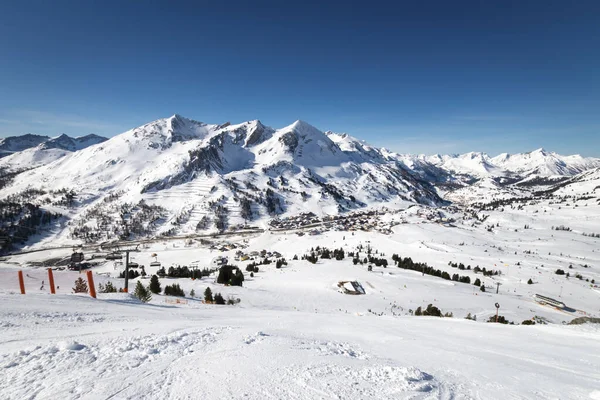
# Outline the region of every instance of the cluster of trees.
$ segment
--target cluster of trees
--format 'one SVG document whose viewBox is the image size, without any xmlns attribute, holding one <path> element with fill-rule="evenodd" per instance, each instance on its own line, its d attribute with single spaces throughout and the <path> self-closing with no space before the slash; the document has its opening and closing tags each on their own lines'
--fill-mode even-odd
<svg viewBox="0 0 600 400">
<path fill-rule="evenodd" d="M 129 269 L 128 274 L 128 279 L 132 279 L 136 278 L 140 276 L 140 272 L 139 272 L 135 269 Z M 124 270 L 119 274 L 119 278 L 125 278 L 126 271 Z"/>
<path fill-rule="evenodd" d="M 185 293 L 183 289 L 178 284 L 174 283 L 176 284 L 166 285 L 164 289 L 164 294 L 166 295 L 182 297 L 185 297 Z"/>
<path fill-rule="evenodd" d="M 287 260 L 286 262 L 285 258 L 281 258 L 276 261 L 276 268 L 279 269 L 284 265 L 288 266 L 287 265 Z"/>
<path fill-rule="evenodd" d="M 62 214 L 49 212 L 43 209 L 38 205 L 28 202 L 24 203 L 7 200 L 0 200 L 0 239 L 0 255 L 13 250 L 16 244 L 24 244 L 30 237 L 39 233 L 43 227 L 49 225 L 62 216 Z"/>
<path fill-rule="evenodd" d="M 250 272 L 248 269 L 248 267 L 256 268 L 256 271 L 253 272 L 258 272 L 258 265 L 268 265 L 272 263 L 272 261 L 266 257 L 261 260 L 257 261 L 259 262 L 254 261 L 249 264 L 248 265 L 246 269 L 246 270 Z"/>
<path fill-rule="evenodd" d="M 281 209 L 281 203 L 279 198 L 276 194 L 271 188 L 267 188 L 265 192 L 265 205 L 269 214 L 274 215 L 280 213 Z"/>
<path fill-rule="evenodd" d="M 469 265 L 465 267 L 465 266 L 462 262 L 460 263 L 456 263 L 451 261 L 447 264 L 450 266 L 454 268 L 458 268 L 460 270 L 470 270 L 471 268 L 471 266 Z"/>
<path fill-rule="evenodd" d="M 16 170 L 12 171 L 5 168 L 0 168 L 0 189 L 10 184 L 18 174 L 25 171 L 24 169 L 22 170 Z"/>
<path fill-rule="evenodd" d="M 479 268 L 481 267 L 477 266 L 472 270 L 476 273 L 477 273 L 481 272 L 484 276 L 494 276 L 501 275 L 501 271 L 493 270 L 488 270 L 484 267 L 485 268 Z"/>
<path fill-rule="evenodd" d="M 94 242 L 104 239 L 110 239 L 116 236 L 122 240 L 129 239 L 135 237 L 145 237 L 151 235 L 156 229 L 161 220 L 165 217 L 167 211 L 163 207 L 156 205 L 149 205 L 143 200 L 135 204 L 125 203 L 121 204 L 110 202 L 106 202 L 100 203 L 86 211 L 70 228 L 70 237 L 77 239 L 81 239 L 88 243 Z M 95 220 L 98 223 L 92 227 L 87 223 L 91 220 Z"/>
<path fill-rule="evenodd" d="M 246 271 L 249 272 L 254 273 L 258 273 L 259 271 L 259 267 L 255 264 L 257 263 L 251 263 L 246 266 Z"/>
<path fill-rule="evenodd" d="M 588 234 L 586 233 L 581 234 L 584 236 L 596 238 L 600 238 L 600 233 L 590 233 Z"/>
<path fill-rule="evenodd" d="M 311 248 L 310 254 L 304 255 L 302 257 L 303 260 L 306 260 L 314 264 L 316 263 L 319 258 L 324 259 L 331 259 L 333 258 L 337 260 L 343 260 L 345 257 L 345 253 L 342 248 L 331 250 L 327 248 L 318 246 L 315 248 Z M 294 259 L 297 259 L 296 255 Z"/>
<path fill-rule="evenodd" d="M 237 266 L 231 265 L 226 265 L 219 268 L 219 273 L 217 279 L 217 283 L 222 284 L 233 286 L 243 286 L 244 276 L 241 270 Z"/>
<path fill-rule="evenodd" d="M 417 316 L 427 316 L 448 317 L 453 317 L 453 313 L 449 312 L 445 314 L 443 314 L 441 310 L 437 307 L 436 307 L 431 304 L 429 304 L 424 311 L 420 306 L 415 310 L 414 315 Z"/>
<path fill-rule="evenodd" d="M 500 315 L 499 314 L 497 318 L 495 317 L 497 316 L 494 315 L 490 316 L 487 322 L 490 323 L 497 323 L 514 325 L 514 322 L 511 322 L 507 320 L 504 316 Z"/>
<path fill-rule="evenodd" d="M 327 248 L 321 248 L 319 254 L 321 259 L 329 259 L 334 258 L 337 260 L 342 260 L 345 258 L 345 254 L 343 249 L 342 248 L 338 249 L 335 249 L 332 251 Z"/>
<path fill-rule="evenodd" d="M 472 206 L 482 211 L 488 211 L 493 210 L 507 206 L 511 206 L 516 203 L 527 204 L 533 204 L 537 203 L 539 199 L 538 194 L 536 194 L 536 197 L 523 197 L 517 198 L 499 199 L 491 201 L 487 203 L 474 203 Z M 518 206 L 522 209 L 522 204 Z"/>
<path fill-rule="evenodd" d="M 203 230 L 208 229 L 209 225 L 210 227 L 211 220 L 209 216 L 208 215 L 204 215 L 199 221 L 196 226 L 196 230 Z"/>
<path fill-rule="evenodd" d="M 216 217 L 214 218 L 215 226 L 219 232 L 224 232 L 227 227 L 229 209 L 223 205 L 219 204 L 213 208 L 214 216 Z"/>
<path fill-rule="evenodd" d="M 369 256 L 367 257 L 362 260 L 358 257 L 353 258 L 353 264 L 356 265 L 360 263 L 361 265 L 366 263 L 373 264 L 378 267 L 382 267 L 387 268 L 388 264 L 388 260 L 385 258 L 381 257 L 372 257 L 371 255 L 367 255 Z"/>
<path fill-rule="evenodd" d="M 313 264 L 316 264 L 318 260 L 318 256 L 317 255 L 314 251 L 310 253 L 310 254 L 302 256 L 302 259 L 307 261 Z"/>
<path fill-rule="evenodd" d="M 156 272 L 159 277 L 182 278 L 200 279 L 211 274 L 217 270 L 204 268 L 202 270 L 198 269 L 190 269 L 186 266 L 179 266 L 175 267 L 171 266 L 168 270 L 165 270 L 165 267 L 162 267 Z"/>
<path fill-rule="evenodd" d="M 227 300 L 226 301 L 220 293 L 215 293 L 214 296 L 211 290 L 208 286 L 204 292 L 204 299 L 205 303 L 212 304 L 223 305 L 227 304 L 230 305 L 234 305 L 240 302 L 240 299 L 234 299 L 231 297 Z"/>
<path fill-rule="evenodd" d="M 241 209 L 240 214 L 243 219 L 247 221 L 251 220 L 253 219 L 253 215 L 251 205 L 251 201 L 247 198 L 245 197 L 240 199 L 240 207 Z"/>
<path fill-rule="evenodd" d="M 52 195 L 53 194 L 61 195 L 59 199 L 52 203 L 57 206 L 72 207 L 75 203 L 76 196 L 76 192 L 72 189 L 62 188 L 64 189 L 59 189 L 55 191 L 51 191 Z"/>
<path fill-rule="evenodd" d="M 473 315 L 469 312 L 465 318 L 465 319 L 475 321 L 477 321 L 477 316 L 475 315 Z"/>
<path fill-rule="evenodd" d="M 117 292 L 117 288 L 113 285 L 113 283 L 109 281 L 104 285 L 101 283 L 98 284 L 98 292 L 103 293 L 113 293 Z M 122 289 L 119 289 L 119 291 L 122 291 Z"/>
<path fill-rule="evenodd" d="M 439 270 L 429 266 L 425 263 L 415 262 L 409 257 L 403 258 L 396 254 L 392 254 L 392 259 L 395 263 L 397 267 L 404 269 L 417 271 L 429 275 L 439 277 L 443 279 L 456 281 L 469 284 L 471 283 L 470 277 L 466 276 L 461 276 L 455 273 L 452 277 L 448 272 Z"/>
<path fill-rule="evenodd" d="M 571 231 L 571 228 L 567 226 L 561 225 L 559 226 L 552 226 L 552 230 L 563 231 Z"/>
</svg>

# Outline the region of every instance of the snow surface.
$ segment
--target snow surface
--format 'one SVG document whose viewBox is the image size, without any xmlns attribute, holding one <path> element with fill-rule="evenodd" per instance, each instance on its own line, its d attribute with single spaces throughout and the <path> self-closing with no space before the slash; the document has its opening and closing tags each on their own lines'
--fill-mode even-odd
<svg viewBox="0 0 600 400">
<path fill-rule="evenodd" d="M 69 248 L 15 255 L 0 263 L 0 368 L 0 393 L 5 399 L 38 398 L 113 398 L 117 399 L 168 398 L 242 398 L 312 399 L 320 398 L 485 399 L 594 399 L 600 389 L 600 327 L 596 325 L 562 325 L 581 315 L 600 315 L 600 288 L 585 281 L 553 274 L 557 267 L 599 281 L 599 239 L 580 235 L 598 228 L 599 206 L 589 202 L 573 208 L 557 204 L 527 205 L 522 209 L 490 211 L 486 223 L 498 225 L 493 232 L 460 221 L 460 212 L 453 228 L 422 219 L 423 207 L 385 214 L 382 219 L 407 221 L 395 226 L 393 235 L 363 232 L 326 232 L 320 235 L 299 237 L 293 232 L 215 239 L 216 243 L 238 243 L 247 252 L 264 249 L 281 252 L 288 261 L 288 266 L 261 265 L 253 278 L 247 274 L 243 287 L 216 285 L 214 276 L 199 279 L 161 279 L 161 284 L 179 283 L 188 295 L 180 304 L 156 294 L 149 304 L 143 304 L 125 294 L 99 294 L 97 299 L 70 293 L 78 272 L 54 271 L 59 293 L 50 296 L 45 270 L 33 263 L 69 256 Z M 350 260 L 321 260 L 316 264 L 291 259 L 319 245 L 351 251 L 369 245 L 389 259 L 394 252 L 446 271 L 481 278 L 488 290 L 483 294 L 475 285 L 453 282 L 394 267 L 374 267 L 372 272 Z M 219 252 L 195 241 L 159 240 L 146 242 L 132 259 L 147 266 L 155 252 L 164 266 L 189 265 L 193 260 L 208 268 L 215 257 L 225 255 L 233 259 L 235 251 Z M 242 301 L 234 306 L 207 305 L 188 294 L 193 288 L 199 297 L 206 287 Z M 113 262 L 104 262 L 94 269 L 96 284 L 111 281 L 117 286 L 124 285 Z M 517 323 L 537 316 L 549 324 L 532 326 L 491 324 L 484 321 L 495 314 L 494 303 L 500 303 L 500 314 Z M 414 317 L 408 312 L 431 303 L 454 314 L 454 318 Z M 487 277 L 449 267 L 448 261 L 502 270 L 502 276 Z M 367 295 L 355 296 L 339 293 L 338 281 L 360 281 Z M 570 310 L 559 310 L 534 302 L 536 292 L 562 300 Z M 16 270 L 24 270 L 27 295 L 19 295 Z M 574 231 L 553 231 L 550 226 L 567 223 Z M 477 322 L 463 319 L 469 313 L 477 316 Z M 244 271 L 248 262 L 232 261 Z M 147 272 L 154 273 L 157 267 L 146 267 Z"/>
</svg>

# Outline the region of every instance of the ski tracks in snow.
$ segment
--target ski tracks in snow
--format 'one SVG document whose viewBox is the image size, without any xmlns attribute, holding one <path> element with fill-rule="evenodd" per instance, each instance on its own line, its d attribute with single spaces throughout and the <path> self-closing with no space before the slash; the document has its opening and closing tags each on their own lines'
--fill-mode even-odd
<svg viewBox="0 0 600 400">
<path fill-rule="evenodd" d="M 228 327 L 185 329 L 163 334 L 92 339 L 88 342 L 64 341 L 0 356 L 0 391 L 5 399 L 149 399 L 243 398 L 248 399 L 343 399 L 356 398 L 401 399 L 447 399 L 470 398 L 466 388 L 443 382 L 413 366 L 403 366 L 367 353 L 353 343 L 320 340 L 308 337 L 298 337 L 275 333 Z"/>
</svg>

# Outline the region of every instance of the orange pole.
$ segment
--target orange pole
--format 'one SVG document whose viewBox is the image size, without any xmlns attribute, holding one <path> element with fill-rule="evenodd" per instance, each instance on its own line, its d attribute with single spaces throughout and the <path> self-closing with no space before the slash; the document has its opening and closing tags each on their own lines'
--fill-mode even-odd
<svg viewBox="0 0 600 400">
<path fill-rule="evenodd" d="M 47 271 L 48 271 L 48 275 L 50 287 L 50 290 L 51 294 L 55 294 L 55 287 L 53 275 L 53 272 L 51 268 L 48 268 Z"/>
<path fill-rule="evenodd" d="M 20 270 L 18 271 L 18 275 L 19 281 L 21 294 L 26 294 L 25 289 L 23 274 L 24 273 Z"/>
<path fill-rule="evenodd" d="M 87 273 L 88 284 L 91 297 L 96 298 L 96 293 L 94 284 L 92 271 L 88 270 Z"/>
</svg>

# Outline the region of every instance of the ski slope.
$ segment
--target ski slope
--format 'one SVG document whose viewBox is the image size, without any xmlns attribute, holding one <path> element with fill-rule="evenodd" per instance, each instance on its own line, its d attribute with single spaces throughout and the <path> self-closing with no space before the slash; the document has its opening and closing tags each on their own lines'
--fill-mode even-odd
<svg viewBox="0 0 600 400">
<path fill-rule="evenodd" d="M 460 219 L 460 214 L 451 214 L 456 220 L 453 227 L 427 221 L 418 207 L 386 214 L 381 219 L 406 221 L 395 226 L 391 235 L 368 232 L 327 232 L 314 236 L 299 236 L 292 232 L 268 232 L 253 236 L 212 240 L 217 247 L 234 242 L 239 248 L 222 252 L 196 241 L 158 240 L 147 243 L 131 257 L 153 275 L 159 267 L 147 267 L 155 252 L 163 266 L 197 264 L 208 268 L 215 257 L 227 256 L 244 271 L 249 261 L 233 261 L 236 251 L 279 251 L 288 261 L 288 266 L 262 265 L 252 278 L 247 271 L 243 288 L 216 284 L 214 275 L 195 280 L 162 278 L 161 285 L 179 283 L 188 296 L 179 303 L 164 295 L 156 295 L 146 305 L 125 294 L 99 294 L 97 299 L 70 293 L 78 272 L 56 271 L 57 295 L 49 295 L 46 271 L 35 262 L 68 257 L 70 249 L 51 250 L 14 256 L 0 263 L 0 327 L 3 333 L 0 337 L 0 394 L 7 399 L 35 398 L 192 399 L 201 395 L 209 398 L 286 399 L 360 398 L 403 399 L 597 399 L 600 392 L 600 328 L 597 324 L 563 325 L 578 316 L 600 316 L 600 286 L 575 278 L 575 272 L 600 282 L 598 238 L 581 235 L 597 226 L 598 205 L 537 204 L 521 208 L 490 211 L 486 222 L 495 227 L 491 232 Z M 393 262 L 386 268 L 352 263 L 352 259 L 318 261 L 292 260 L 318 246 L 343 249 L 347 253 L 369 245 L 390 260 L 393 252 L 443 270 L 480 278 L 487 290 L 481 293 L 478 286 L 446 280 L 393 266 Z M 117 276 L 122 268 L 107 260 L 93 269 L 96 283 L 124 284 Z M 205 305 L 199 300 L 205 288 L 242 301 L 234 306 Z M 412 317 L 411 311 L 429 304 L 453 314 L 453 318 Z M 503 274 L 491 277 L 450 267 L 448 261 L 501 270 Z M 367 295 L 352 296 L 339 293 L 338 281 L 360 281 Z M 561 300 L 569 307 L 563 310 L 535 303 L 533 296 L 538 293 Z M 517 325 L 490 324 L 484 321 L 495 315 L 494 303 L 500 303 L 500 314 Z M 18 294 L 17 269 L 24 270 L 27 295 Z M 550 226 L 567 222 L 573 231 L 555 231 Z M 548 323 L 526 326 L 517 324 L 533 318 Z M 554 273 L 558 267 L 573 274 L 569 279 Z M 464 319 L 467 314 L 476 315 L 477 322 Z M 130 282 L 131 289 L 139 278 Z"/>
</svg>

